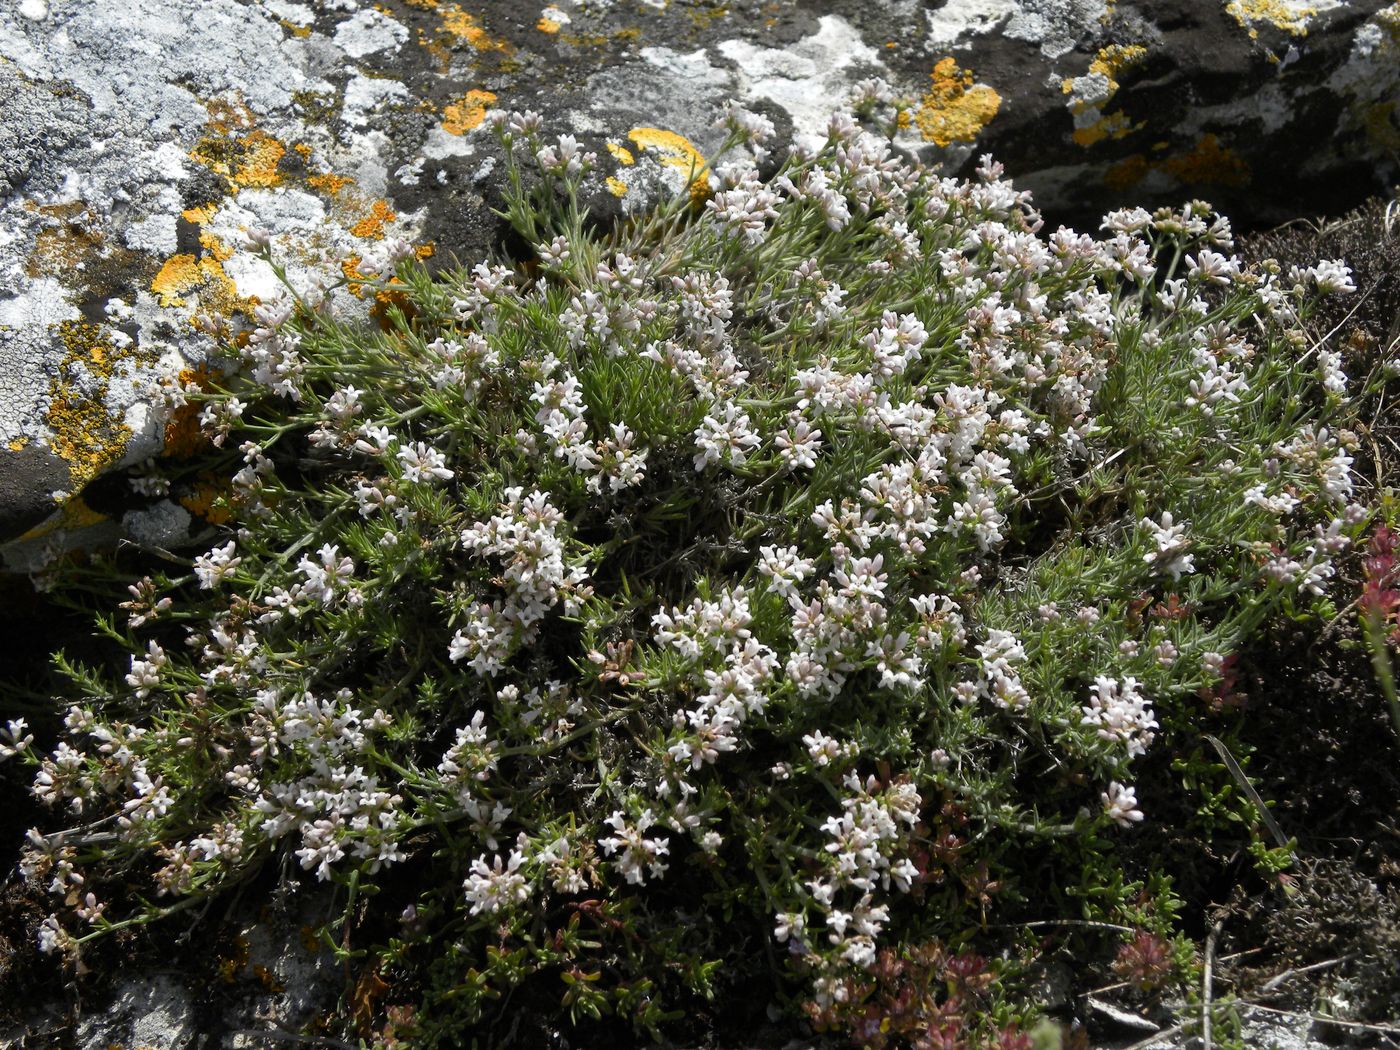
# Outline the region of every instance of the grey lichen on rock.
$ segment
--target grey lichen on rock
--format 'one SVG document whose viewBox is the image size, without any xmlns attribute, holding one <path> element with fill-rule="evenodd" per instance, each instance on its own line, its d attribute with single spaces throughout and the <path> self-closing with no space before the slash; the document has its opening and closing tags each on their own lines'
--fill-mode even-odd
<svg viewBox="0 0 1400 1050">
<path fill-rule="evenodd" d="M 513 0 L 335 0 L 314 4 L 283 0 L 68 0 L 0 8 L 0 366 L 0 473 L 6 474 L 0 541 L 47 515 L 95 475 L 160 452 L 164 421 L 150 388 L 203 361 L 217 342 L 190 322 L 201 314 L 226 339 L 246 330 L 251 307 L 276 291 L 271 270 L 241 245 L 249 228 L 266 229 L 301 288 L 340 282 L 344 260 L 370 258 L 397 237 L 437 260 L 477 256 L 497 239 L 500 166 L 482 123 L 491 107 L 540 109 L 551 127 L 571 128 L 602 160 L 590 198 L 601 216 L 633 212 L 685 183 L 720 141 L 714 118 L 728 97 L 769 114 L 789 145 L 820 142 L 827 111 L 861 81 L 878 76 L 912 104 L 896 145 L 956 174 L 990 150 L 1053 217 L 1085 222 L 1107 207 L 1206 197 L 1246 224 L 1347 207 L 1396 177 L 1400 138 L 1400 3 L 1279 0 L 945 0 L 734 0 L 559 1 L 526 5 Z M 341 284 L 336 305 L 349 314 L 371 307 Z"/>
</svg>

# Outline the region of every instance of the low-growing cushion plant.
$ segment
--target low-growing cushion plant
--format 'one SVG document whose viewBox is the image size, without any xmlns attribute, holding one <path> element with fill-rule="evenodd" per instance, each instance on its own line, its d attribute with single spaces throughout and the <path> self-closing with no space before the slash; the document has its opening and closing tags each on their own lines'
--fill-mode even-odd
<svg viewBox="0 0 1400 1050">
<path fill-rule="evenodd" d="M 1169 871 L 1126 874 L 1124 854 L 1165 800 L 1135 789 L 1142 762 L 1201 753 L 1202 723 L 1239 647 L 1265 619 L 1321 601 L 1336 556 L 1365 529 L 1370 513 L 1353 499 L 1347 385 L 1338 353 L 1302 334 L 1315 296 L 1351 288 L 1339 262 L 1287 273 L 1234 258 L 1229 224 L 1204 205 L 1110 213 L 1100 237 L 1044 228 L 1030 201 L 986 158 L 972 182 L 942 177 L 891 150 L 900 112 L 877 83 L 831 124 L 826 145 L 760 176 L 767 121 L 731 107 L 725 151 L 674 202 L 602 229 L 577 204 L 593 161 L 569 135 L 546 141 L 535 114 L 495 114 L 513 191 L 506 214 L 531 252 L 430 275 L 403 244 L 352 274 L 358 293 L 379 297 L 379 326 L 346 323 L 322 287 L 264 304 L 232 368 L 172 393 L 196 401 L 212 447 L 200 468 L 224 471 L 218 536 L 182 569 L 143 577 L 99 623 L 130 660 L 116 671 L 63 658 L 66 738 L 42 755 L 14 722 L 5 749 L 36 766 L 33 790 L 53 815 L 28 837 L 22 869 L 57 901 L 41 945 L 71 960 L 94 938 L 159 919 L 257 878 L 333 883 L 340 906 L 324 941 L 393 993 L 346 1007 L 339 1023 L 368 1040 L 390 1027 L 414 1046 L 459 1045 L 529 992 L 576 1021 L 610 1015 L 658 1038 L 682 1015 L 744 997 L 864 1046 L 1023 1046 L 1036 1006 L 1015 979 L 1048 929 L 1089 930 L 1131 984 L 1149 987 L 1190 963 L 1175 936 Z M 1177 813 L 1197 807 L 1252 827 L 1257 816 L 1222 765 L 1182 761 Z M 1260 866 L 1284 864 L 1286 849 L 1250 839 Z"/>
</svg>

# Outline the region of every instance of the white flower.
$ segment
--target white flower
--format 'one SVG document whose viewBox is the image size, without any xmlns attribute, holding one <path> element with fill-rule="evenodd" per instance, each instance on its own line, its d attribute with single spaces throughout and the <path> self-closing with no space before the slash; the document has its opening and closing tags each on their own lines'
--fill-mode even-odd
<svg viewBox="0 0 1400 1050">
<path fill-rule="evenodd" d="M 148 656 L 143 660 L 132 655 L 130 672 L 126 677 L 126 682 L 136 690 L 135 697 L 143 699 L 150 695 L 151 690 L 160 684 L 161 671 L 168 663 L 168 659 L 162 647 L 153 640 L 148 643 Z"/>
<path fill-rule="evenodd" d="M 447 480 L 453 477 L 453 471 L 446 466 L 446 458 L 442 453 L 423 442 L 419 441 L 401 448 L 397 451 L 397 458 L 404 468 L 403 478 L 411 482 L 430 482 L 435 479 Z"/>
<path fill-rule="evenodd" d="M 24 718 L 18 718 L 8 721 L 4 727 L 0 729 L 0 760 L 9 758 L 26 750 L 32 745 L 34 737 L 26 732 L 28 725 Z"/>
<path fill-rule="evenodd" d="M 1186 523 L 1175 524 L 1172 512 L 1166 511 L 1161 514 L 1160 525 L 1148 518 L 1141 519 L 1140 525 L 1152 534 L 1152 539 L 1157 549 L 1144 555 L 1144 561 L 1156 571 L 1171 575 L 1174 581 L 1179 579 L 1181 574 L 1194 572 L 1194 560 L 1192 555 L 1185 553 L 1191 543 L 1186 536 Z"/>
<path fill-rule="evenodd" d="M 696 471 L 704 470 L 710 464 L 723 461 L 735 466 L 743 464 L 749 452 L 760 444 L 760 438 L 753 430 L 748 415 L 731 402 L 723 402 L 712 407 L 694 433 L 695 444 L 701 450 L 693 457 Z"/>
<path fill-rule="evenodd" d="M 1144 754 L 1155 738 L 1154 729 L 1158 727 L 1150 703 L 1139 691 L 1140 683 L 1131 676 L 1118 680 L 1099 675 L 1091 689 L 1090 703 L 1082 708 L 1083 713 L 1082 724 L 1098 726 L 1098 736 L 1108 740 L 1119 740 L 1126 743 L 1130 758 Z"/>
<path fill-rule="evenodd" d="M 201 589 L 212 589 L 230 576 L 241 563 L 241 558 L 234 557 L 235 541 L 230 541 L 223 546 L 212 549 L 206 554 L 194 558 L 194 571 L 200 582 Z"/>
<path fill-rule="evenodd" d="M 629 884 L 643 884 L 648 871 L 653 878 L 659 878 L 667 869 L 667 863 L 661 858 L 669 852 L 669 845 L 664 839 L 644 837 L 644 833 L 657 822 L 652 810 L 647 808 L 634 824 L 627 821 L 621 810 L 615 811 L 605 822 L 614 829 L 615 834 L 598 840 L 605 854 L 611 856 L 621 851 L 621 856 L 614 862 Z"/>
<path fill-rule="evenodd" d="M 1100 795 L 1106 813 L 1121 827 L 1128 828 L 1144 819 L 1144 814 L 1137 808 L 1138 802 L 1134 788 L 1124 786 L 1115 781 L 1110 783 L 1108 790 Z"/>
<path fill-rule="evenodd" d="M 525 859 L 520 850 L 513 850 L 505 863 L 499 855 L 495 856 L 492 865 L 488 866 L 484 855 L 473 862 L 470 873 L 464 883 L 465 896 L 471 907 L 469 912 L 473 915 L 483 913 L 494 914 L 525 902 L 530 894 L 527 878 L 519 871 Z"/>
<path fill-rule="evenodd" d="M 1320 294 L 1351 294 L 1357 290 L 1352 278 L 1352 270 L 1341 260 L 1322 260 L 1304 272 L 1313 281 Z"/>
<path fill-rule="evenodd" d="M 319 560 L 314 561 L 305 555 L 298 562 L 298 569 L 306 579 L 301 594 L 323 603 L 332 601 L 338 590 L 353 576 L 355 565 L 350 557 L 340 555 L 338 545 L 325 544 L 317 552 Z"/>
<path fill-rule="evenodd" d="M 768 590 L 786 599 L 797 593 L 797 585 L 815 571 L 815 562 L 800 556 L 797 547 L 762 546 L 760 550 L 758 571 L 769 578 Z"/>
</svg>

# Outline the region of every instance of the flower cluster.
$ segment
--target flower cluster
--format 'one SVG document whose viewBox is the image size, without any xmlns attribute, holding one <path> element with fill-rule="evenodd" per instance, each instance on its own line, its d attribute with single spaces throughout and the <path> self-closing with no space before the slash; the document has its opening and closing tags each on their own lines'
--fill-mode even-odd
<svg viewBox="0 0 1400 1050">
<path fill-rule="evenodd" d="M 604 236 L 580 211 L 596 159 L 569 134 L 546 143 L 535 113 L 492 114 L 512 190 L 506 213 L 537 258 L 427 273 L 403 245 L 390 245 L 345 290 L 405 305 L 365 332 L 328 312 L 325 288 L 295 289 L 257 309 L 258 326 L 201 406 L 225 521 L 184 566 L 134 583 L 105 627 L 126 655 L 109 669 L 62 664 L 72 683 L 61 740 L 16 720 L 0 730 L 0 757 L 27 763 L 52 819 L 29 835 L 24 870 L 56 899 L 42 943 L 67 955 L 127 920 L 242 883 L 261 871 L 354 885 L 357 912 L 332 921 L 335 944 L 386 929 L 375 965 L 421 969 L 421 1018 L 482 1019 L 514 984 L 567 977 L 566 1005 L 660 1025 L 668 1004 L 710 994 L 717 967 L 739 982 L 769 964 L 831 1017 L 913 945 L 985 936 L 989 911 L 1039 920 L 1069 885 L 1106 887 L 1075 902 L 1075 918 L 1122 924 L 1140 901 L 1118 876 L 1112 845 L 1145 818 L 1128 770 L 1149 749 L 1171 751 L 1256 624 L 1319 599 L 1372 514 L 1356 500 L 1348 396 L 1340 358 L 1301 335 L 1316 296 L 1350 289 L 1345 267 L 1326 261 L 1290 281 L 1234 256 L 1229 225 L 1204 205 L 1110 213 L 1098 237 L 1045 223 L 989 157 L 966 182 L 906 162 L 890 143 L 904 113 L 888 86 L 873 81 L 829 125 L 826 145 L 758 174 L 771 123 L 733 106 L 724 113 L 725 151 L 674 200 Z M 969 953 L 924 968 L 952 973 L 971 1002 L 992 980 Z M 1374 550 L 1370 604 L 1391 614 L 1389 547 Z M 155 905 L 120 896 L 143 870 Z"/>
</svg>

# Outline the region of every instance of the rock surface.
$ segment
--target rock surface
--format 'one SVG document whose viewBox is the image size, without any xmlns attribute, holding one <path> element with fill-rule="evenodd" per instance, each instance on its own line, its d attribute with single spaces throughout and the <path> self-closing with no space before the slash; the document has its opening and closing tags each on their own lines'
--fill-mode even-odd
<svg viewBox="0 0 1400 1050">
<path fill-rule="evenodd" d="M 171 436 L 150 386 L 197 365 L 216 344 L 190 322 L 201 314 L 226 336 L 238 332 L 252 304 L 274 291 L 271 270 L 241 247 L 247 229 L 266 228 L 297 282 L 333 282 L 346 255 L 371 256 L 387 238 L 403 237 L 433 261 L 478 255 L 497 238 L 498 164 L 482 122 L 488 107 L 537 108 L 551 130 L 575 132 L 602 157 L 593 199 L 606 213 L 642 206 L 664 185 L 680 188 L 693 159 L 715 148 L 718 104 L 731 97 L 769 113 L 787 142 L 818 143 L 829 111 L 862 79 L 880 75 L 915 103 L 898 145 L 957 172 L 990 149 L 1056 219 L 1087 221 L 1106 207 L 1205 196 L 1245 223 L 1344 209 L 1396 177 L 1400 132 L 1400 3 L 1328 0 L 810 0 L 535 0 L 126 0 L 0 0 L 0 355 L 0 536 L 10 568 L 32 570 L 90 528 L 114 532 L 78 495 L 94 477 L 169 450 Z M 179 517 L 166 506 L 153 519 L 169 524 Z M 343 309 L 366 308 L 342 290 Z"/>
</svg>

